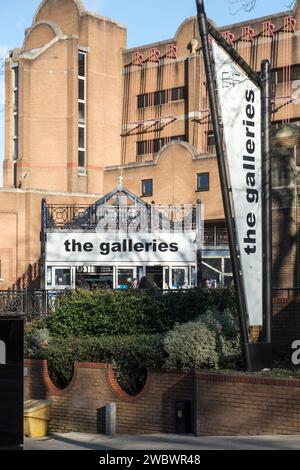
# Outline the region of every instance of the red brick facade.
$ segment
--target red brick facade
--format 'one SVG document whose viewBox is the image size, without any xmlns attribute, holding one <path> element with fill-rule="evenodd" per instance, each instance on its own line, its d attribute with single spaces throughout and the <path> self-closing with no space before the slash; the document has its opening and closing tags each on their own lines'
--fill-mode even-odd
<svg viewBox="0 0 300 470">
<path fill-rule="evenodd" d="M 136 398 L 128 397 L 117 384 L 111 366 L 104 364 L 76 363 L 72 382 L 66 390 L 62 391 L 53 386 L 48 376 L 47 365 L 45 361 L 26 360 L 27 373 L 25 379 L 25 398 L 48 398 L 52 401 L 50 431 L 74 431 L 100 433 L 105 432 L 105 405 L 111 402 L 117 402 L 117 433 L 127 434 L 150 433 L 175 433 L 175 402 L 187 400 L 191 401 L 195 433 L 202 436 L 213 435 L 230 435 L 295 434 L 300 433 L 300 380 L 288 380 L 259 378 L 242 375 L 228 375 L 197 371 L 193 373 L 154 371 L 149 372 L 145 389 Z"/>
<path fill-rule="evenodd" d="M 105 406 L 111 402 L 117 402 L 117 432 L 122 434 L 163 432 L 172 433 L 175 429 L 175 401 L 188 400 L 193 401 L 194 379 L 192 373 L 187 374 L 179 372 L 169 373 L 158 371 L 149 372 L 145 388 L 139 395 L 133 398 L 127 395 L 118 385 L 110 365 L 105 364 L 79 363 L 75 364 L 73 380 L 66 390 L 60 390 L 55 387 L 49 378 L 46 361 L 38 361 L 26 360 L 27 375 L 25 377 L 25 398 L 50 399 L 52 403 L 51 414 L 50 431 L 75 431 L 97 433 L 105 433 Z"/>
<path fill-rule="evenodd" d="M 270 379 L 236 375 L 222 375 L 209 372 L 209 373 L 196 372 L 197 422 L 197 434 L 202 436 L 247 435 L 300 434 L 300 380 L 295 380 Z"/>
</svg>

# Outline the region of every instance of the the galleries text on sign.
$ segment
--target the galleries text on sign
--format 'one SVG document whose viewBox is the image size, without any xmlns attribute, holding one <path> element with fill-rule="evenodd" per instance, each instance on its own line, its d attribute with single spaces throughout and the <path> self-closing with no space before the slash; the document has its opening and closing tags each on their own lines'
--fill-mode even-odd
<svg viewBox="0 0 300 470">
<path fill-rule="evenodd" d="M 245 293 L 250 325 L 262 325 L 262 229 L 261 206 L 261 90 L 217 43 L 213 42 L 213 50 L 219 99 L 224 133 L 226 152 L 232 195 L 234 211 Z"/>
<path fill-rule="evenodd" d="M 198 244 L 196 241 L 196 235 L 194 231 L 180 233 L 128 233 L 124 232 L 112 233 L 90 233 L 71 232 L 55 233 L 48 233 L 46 245 L 46 262 L 66 262 L 70 263 L 91 262 L 188 262 L 196 262 Z"/>
</svg>

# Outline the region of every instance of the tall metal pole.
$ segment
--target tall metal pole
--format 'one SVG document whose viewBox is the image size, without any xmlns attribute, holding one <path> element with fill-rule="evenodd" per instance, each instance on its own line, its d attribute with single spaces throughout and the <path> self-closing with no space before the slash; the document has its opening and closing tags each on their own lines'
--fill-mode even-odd
<svg viewBox="0 0 300 470">
<path fill-rule="evenodd" d="M 246 346 L 249 341 L 249 337 L 247 319 L 247 311 L 244 292 L 244 286 L 241 274 L 240 261 L 237 252 L 236 234 L 233 221 L 233 217 L 226 173 L 226 168 L 222 142 L 222 137 L 220 127 L 220 121 L 217 101 L 216 88 L 216 83 L 214 69 L 211 58 L 208 36 L 207 18 L 205 13 L 203 0 L 196 0 L 198 15 L 198 22 L 207 80 L 207 86 L 209 97 L 211 114 L 211 118 L 213 126 L 220 179 L 223 202 L 228 234 L 229 244 L 231 256 L 233 273 L 237 297 L 242 341 L 243 352 L 247 369 L 250 369 L 250 360 Z"/>
<path fill-rule="evenodd" d="M 263 262 L 263 339 L 266 343 L 271 343 L 272 339 L 272 177 L 271 154 L 271 68 L 269 60 L 264 60 L 261 65 L 262 112 L 262 219 L 263 223 L 262 230 Z"/>
</svg>

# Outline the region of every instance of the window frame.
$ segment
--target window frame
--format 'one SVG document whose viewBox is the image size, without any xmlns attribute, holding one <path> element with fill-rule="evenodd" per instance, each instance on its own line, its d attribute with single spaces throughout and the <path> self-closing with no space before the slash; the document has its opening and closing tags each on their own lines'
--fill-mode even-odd
<svg viewBox="0 0 300 470">
<path fill-rule="evenodd" d="M 152 178 L 149 178 L 141 180 L 141 197 L 152 197 L 153 195 L 153 180 Z M 145 187 L 144 185 L 148 183 L 151 183 L 151 192 L 146 192 L 144 191 Z"/>
<path fill-rule="evenodd" d="M 83 123 L 78 123 L 78 165 L 79 171 L 85 170 L 86 166 L 86 125 Z M 84 137 L 83 135 L 84 141 L 84 146 L 82 147 L 80 147 L 79 142 L 79 135 L 80 129 L 83 129 L 84 133 Z M 83 152 L 84 154 L 84 166 L 80 165 L 79 164 L 79 152 Z"/>
<path fill-rule="evenodd" d="M 137 109 L 143 109 L 152 106 L 162 106 L 171 103 L 173 103 L 185 100 L 187 95 L 187 89 L 185 85 L 176 87 L 169 89 L 165 89 L 147 93 L 137 95 Z"/>
<path fill-rule="evenodd" d="M 210 173 L 208 172 L 200 172 L 202 173 L 197 173 L 197 187 L 196 192 L 206 192 L 210 191 Z M 208 182 L 207 187 L 203 188 L 200 187 L 199 182 L 201 176 L 207 176 L 207 180 Z"/>
</svg>

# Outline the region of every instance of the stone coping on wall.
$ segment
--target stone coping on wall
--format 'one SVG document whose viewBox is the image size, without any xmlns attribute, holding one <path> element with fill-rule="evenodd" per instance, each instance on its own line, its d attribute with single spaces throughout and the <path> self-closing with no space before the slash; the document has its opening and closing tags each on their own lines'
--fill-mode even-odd
<svg viewBox="0 0 300 470">
<path fill-rule="evenodd" d="M 246 373 L 234 372 L 223 372 L 203 371 L 197 370 L 196 373 L 198 379 L 205 381 L 217 382 L 244 383 L 250 384 L 271 385 L 275 386 L 296 387 L 300 388 L 300 379 L 294 378 L 287 378 L 259 377 L 254 375 L 250 375 Z"/>
</svg>

